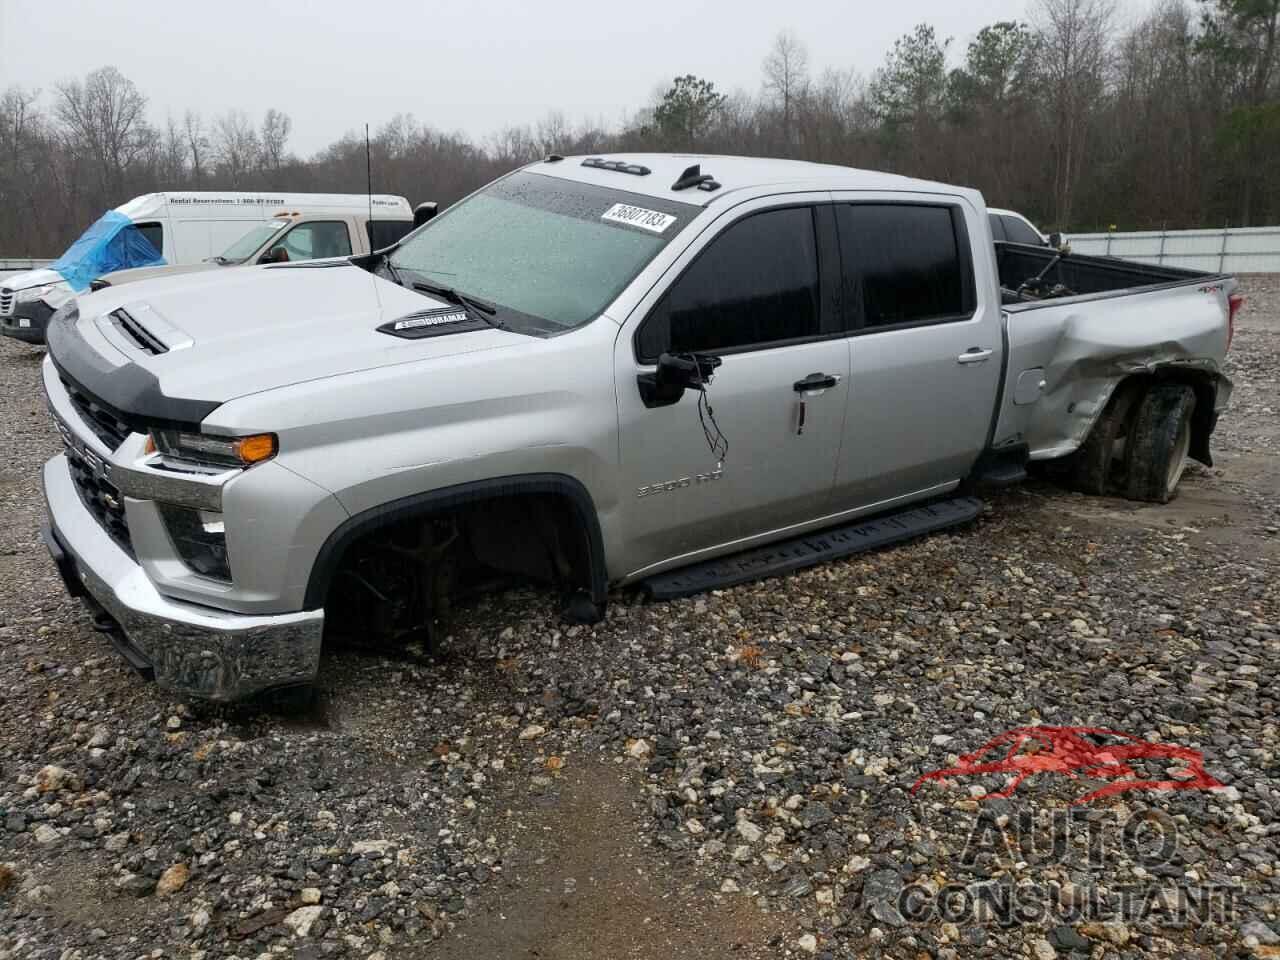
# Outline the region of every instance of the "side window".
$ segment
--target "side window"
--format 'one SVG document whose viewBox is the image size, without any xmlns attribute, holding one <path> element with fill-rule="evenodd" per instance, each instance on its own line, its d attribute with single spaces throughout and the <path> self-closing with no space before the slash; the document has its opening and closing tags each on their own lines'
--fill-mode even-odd
<svg viewBox="0 0 1280 960">
<path fill-rule="evenodd" d="M 636 345 L 640 361 L 653 363 L 662 352 L 716 352 L 814 336 L 820 333 L 818 262 L 812 209 L 805 206 L 760 212 L 735 223 L 714 239 L 670 288 L 641 327 Z"/>
<path fill-rule="evenodd" d="M 411 230 L 414 226 L 413 221 L 383 220 L 365 221 L 371 250 L 380 250 L 395 243 Z"/>
<path fill-rule="evenodd" d="M 157 252 L 163 254 L 164 249 L 163 242 L 163 227 L 161 223 L 155 222 L 137 224 L 138 231 L 150 242 Z"/>
<path fill-rule="evenodd" d="M 1039 234 L 1018 217 L 1001 216 L 1009 242 L 1025 244 L 1043 245 L 1044 241 Z"/>
<path fill-rule="evenodd" d="M 341 221 L 330 222 L 307 222 L 299 224 L 287 233 L 272 249 L 282 247 L 286 250 L 290 262 L 314 259 L 351 255 L 351 249 L 347 225 Z"/>
<path fill-rule="evenodd" d="M 988 214 L 988 217 L 993 237 L 993 242 L 1003 242 L 1008 240 L 1004 225 L 1003 220 L 999 215 L 993 214 Z"/>
<path fill-rule="evenodd" d="M 844 268 L 846 299 L 861 329 L 967 318 L 976 308 L 972 262 L 963 217 L 958 208 L 946 205 L 871 203 L 841 205 L 837 217 Z"/>
</svg>

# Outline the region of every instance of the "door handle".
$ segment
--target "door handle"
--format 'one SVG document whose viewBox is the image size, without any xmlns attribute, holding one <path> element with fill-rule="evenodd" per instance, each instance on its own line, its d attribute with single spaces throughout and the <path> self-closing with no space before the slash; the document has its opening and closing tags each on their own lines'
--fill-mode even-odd
<svg viewBox="0 0 1280 960">
<path fill-rule="evenodd" d="M 838 385 L 842 378 L 838 375 L 831 375 L 820 373 L 811 373 L 801 380 L 795 382 L 793 386 L 794 391 L 798 393 L 804 393 L 832 388 Z"/>
<path fill-rule="evenodd" d="M 957 357 L 957 362 L 961 364 L 968 364 L 984 362 L 992 357 L 994 352 L 993 350 L 976 347 L 973 347 Z"/>
</svg>

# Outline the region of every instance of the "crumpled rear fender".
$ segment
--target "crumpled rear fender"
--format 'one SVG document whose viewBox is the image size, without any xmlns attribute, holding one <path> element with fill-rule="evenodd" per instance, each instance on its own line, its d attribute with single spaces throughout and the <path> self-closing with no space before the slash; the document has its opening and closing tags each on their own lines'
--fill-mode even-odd
<svg viewBox="0 0 1280 960">
<path fill-rule="evenodd" d="M 1044 460 L 1067 456 L 1079 447 L 1121 383 L 1134 377 L 1183 381 L 1197 391 L 1191 455 L 1210 466 L 1209 439 L 1219 414 L 1228 405 L 1232 384 L 1219 368 L 1226 351 L 1225 312 L 1213 296 L 1196 295 L 1195 290 L 1183 287 L 1140 295 L 1010 312 L 1008 316 L 1009 357 L 1004 395 L 993 446 L 1026 443 L 1032 460 Z"/>
</svg>

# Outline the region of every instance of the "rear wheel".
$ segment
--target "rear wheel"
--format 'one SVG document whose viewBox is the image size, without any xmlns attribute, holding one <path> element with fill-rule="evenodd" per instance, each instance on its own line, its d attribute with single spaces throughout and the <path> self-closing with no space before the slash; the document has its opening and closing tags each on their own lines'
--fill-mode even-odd
<svg viewBox="0 0 1280 960">
<path fill-rule="evenodd" d="M 1122 486 L 1122 477 L 1117 476 L 1123 469 L 1128 438 L 1135 408 L 1143 398 L 1145 385 L 1142 381 L 1130 380 L 1119 385 L 1089 434 L 1072 459 L 1070 470 L 1070 482 L 1073 487 L 1088 494 L 1105 495 Z"/>
<path fill-rule="evenodd" d="M 1129 499 L 1167 504 L 1176 494 L 1176 489 L 1186 467 L 1191 443 L 1191 422 L 1196 404 L 1194 389 L 1182 384 L 1158 384 L 1148 391 L 1136 411 L 1125 452 L 1127 482 L 1126 495 Z"/>
</svg>

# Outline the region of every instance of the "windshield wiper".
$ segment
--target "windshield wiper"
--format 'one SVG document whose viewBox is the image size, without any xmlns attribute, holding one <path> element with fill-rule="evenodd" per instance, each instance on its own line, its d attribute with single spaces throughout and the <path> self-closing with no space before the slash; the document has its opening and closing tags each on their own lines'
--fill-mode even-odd
<svg viewBox="0 0 1280 960">
<path fill-rule="evenodd" d="M 458 291 L 452 287 L 418 280 L 411 283 L 414 289 L 435 295 L 455 304 L 480 314 L 480 319 L 492 326 L 500 329 L 506 325 L 493 315 L 497 313 L 497 305 Z"/>
</svg>

